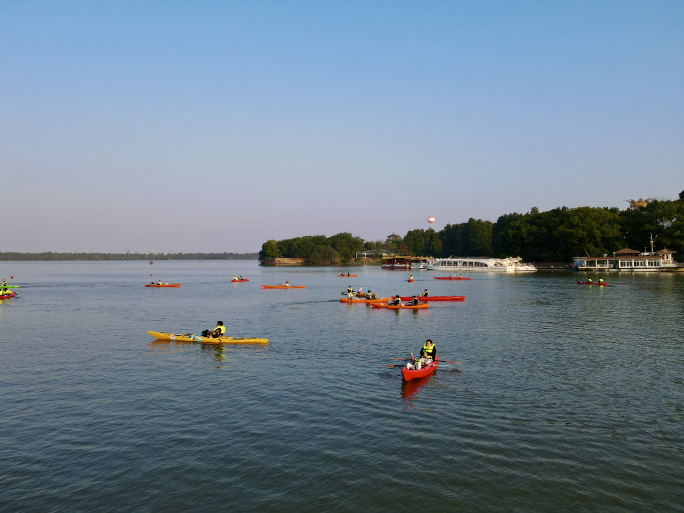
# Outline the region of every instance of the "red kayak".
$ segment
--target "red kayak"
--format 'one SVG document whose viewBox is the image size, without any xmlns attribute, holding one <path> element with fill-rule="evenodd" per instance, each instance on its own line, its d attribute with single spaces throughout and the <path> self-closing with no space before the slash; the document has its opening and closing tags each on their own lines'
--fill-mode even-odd
<svg viewBox="0 0 684 513">
<path fill-rule="evenodd" d="M 418 296 L 417 298 L 420 302 L 441 301 L 465 301 L 465 296 L 434 296 L 422 297 Z M 406 301 L 412 300 L 412 296 L 410 297 L 401 297 L 401 300 Z"/>
<path fill-rule="evenodd" d="M 428 303 L 421 303 L 417 305 L 410 305 L 406 304 L 394 305 L 387 304 L 371 303 L 371 308 L 395 309 L 423 309 L 428 308 Z"/>
<path fill-rule="evenodd" d="M 439 280 L 470 280 L 473 278 L 465 277 L 453 277 L 455 276 L 439 277 L 435 276 L 434 279 Z"/>
<path fill-rule="evenodd" d="M 577 281 L 577 284 L 586 285 L 592 285 L 607 286 L 609 285 L 605 282 L 587 282 Z"/>
<path fill-rule="evenodd" d="M 6 299 L 11 298 L 16 296 L 16 292 L 13 291 L 13 292 L 4 295 L 0 295 L 0 300 L 2 299 Z"/>
<path fill-rule="evenodd" d="M 177 284 L 145 284 L 145 287 L 180 287 L 181 284 L 179 283 L 175 283 Z"/>
<path fill-rule="evenodd" d="M 242 278 L 244 279 L 232 279 L 231 282 L 248 282 L 249 280 L 250 279 L 246 279 Z"/>
<path fill-rule="evenodd" d="M 420 369 L 409 369 L 404 366 L 402 369 L 402 376 L 405 381 L 409 381 L 414 379 L 426 377 L 430 375 L 435 371 L 438 366 L 438 356 L 436 356 L 434 360 L 431 364 Z"/>
</svg>

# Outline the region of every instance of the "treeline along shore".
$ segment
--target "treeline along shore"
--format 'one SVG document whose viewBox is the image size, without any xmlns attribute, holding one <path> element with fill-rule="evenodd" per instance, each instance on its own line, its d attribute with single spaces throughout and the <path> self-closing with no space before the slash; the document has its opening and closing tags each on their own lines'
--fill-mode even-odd
<svg viewBox="0 0 684 513">
<path fill-rule="evenodd" d="M 562 207 L 540 213 L 536 207 L 524 214 L 515 213 L 503 215 L 496 222 L 472 219 L 460 224 L 448 224 L 439 232 L 431 228 L 410 230 L 403 236 L 392 234 L 382 241 L 369 241 L 345 232 L 328 237 L 323 235 L 305 236 L 282 240 L 268 240 L 263 244 L 258 258 L 263 265 L 274 265 L 279 258 L 305 259 L 311 265 L 367 264 L 385 254 L 441 258 L 450 256 L 475 257 L 500 257 L 517 256 L 528 262 L 543 263 L 571 262 L 574 256 L 603 256 L 625 248 L 642 251 L 649 247 L 652 237 L 656 250 L 669 249 L 676 252 L 675 259 L 681 261 L 684 250 L 684 191 L 677 200 L 650 200 L 623 210 L 616 207 L 586 207 L 572 208 Z"/>
<path fill-rule="evenodd" d="M 70 253 L 48 252 L 33 253 L 15 252 L 0 252 L 0 261 L 136 261 L 140 260 L 144 261 L 165 260 L 258 260 L 258 253 L 129 253 Z"/>
</svg>

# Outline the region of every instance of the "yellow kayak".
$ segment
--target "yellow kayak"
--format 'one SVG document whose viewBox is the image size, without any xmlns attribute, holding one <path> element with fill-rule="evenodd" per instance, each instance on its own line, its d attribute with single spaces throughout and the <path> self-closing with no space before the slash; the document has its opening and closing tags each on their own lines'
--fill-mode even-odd
<svg viewBox="0 0 684 513">
<path fill-rule="evenodd" d="M 225 337 L 210 338 L 194 334 L 177 334 L 149 331 L 146 332 L 158 340 L 163 340 L 185 342 L 197 342 L 205 344 L 268 344 L 268 339 L 262 338 L 236 338 L 224 336 Z"/>
</svg>

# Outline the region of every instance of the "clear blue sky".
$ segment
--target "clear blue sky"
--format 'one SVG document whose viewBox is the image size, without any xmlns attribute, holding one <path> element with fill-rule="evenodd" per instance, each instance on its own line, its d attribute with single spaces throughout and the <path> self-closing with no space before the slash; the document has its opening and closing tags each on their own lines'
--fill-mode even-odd
<svg viewBox="0 0 684 513">
<path fill-rule="evenodd" d="M 0 228 L 0 251 L 218 251 L 257 252 L 265 240 L 349 232 L 372 241 L 427 226 L 427 216 L 436 216 L 435 230 L 473 218 L 494 221 L 505 213 L 583 206 L 626 207 L 630 198 L 675 199 L 684 188 L 684 1 L 496 1 L 308 0 L 178 1 L 0 0 L 0 184 L 5 206 Z"/>
</svg>

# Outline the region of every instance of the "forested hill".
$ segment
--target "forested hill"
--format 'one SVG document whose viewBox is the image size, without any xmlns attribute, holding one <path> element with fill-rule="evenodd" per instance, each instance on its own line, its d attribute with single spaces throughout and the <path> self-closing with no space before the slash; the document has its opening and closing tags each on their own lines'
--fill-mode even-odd
<svg viewBox="0 0 684 513">
<path fill-rule="evenodd" d="M 12 252 L 0 252 L 0 261 L 134 261 L 139 260 L 148 261 L 161 260 L 258 260 L 258 253 L 253 253 L 143 253 L 66 253 L 50 252 L 34 253 Z"/>
<path fill-rule="evenodd" d="M 611 253 L 627 247 L 639 251 L 650 250 L 650 241 L 653 236 L 655 250 L 668 248 L 675 251 L 675 260 L 684 262 L 684 191 L 678 201 L 652 201 L 646 205 L 624 210 L 602 207 L 558 208 L 541 213 L 535 208 L 524 214 L 515 213 L 503 215 L 495 222 L 471 219 L 461 224 L 448 224 L 438 232 L 430 228 L 411 230 L 402 237 L 394 234 L 383 241 L 366 241 L 349 233 L 341 233 L 328 237 L 321 235 L 300 237 L 278 241 L 270 240 L 263 244 L 258 257 L 266 265 L 278 257 L 293 258 L 308 258 L 311 264 L 324 265 L 350 262 L 364 252 L 379 255 L 387 252 L 404 255 L 434 257 L 463 256 L 492 256 L 496 257 L 519 256 L 529 262 L 571 262 L 574 256 L 598 256 Z"/>
</svg>

